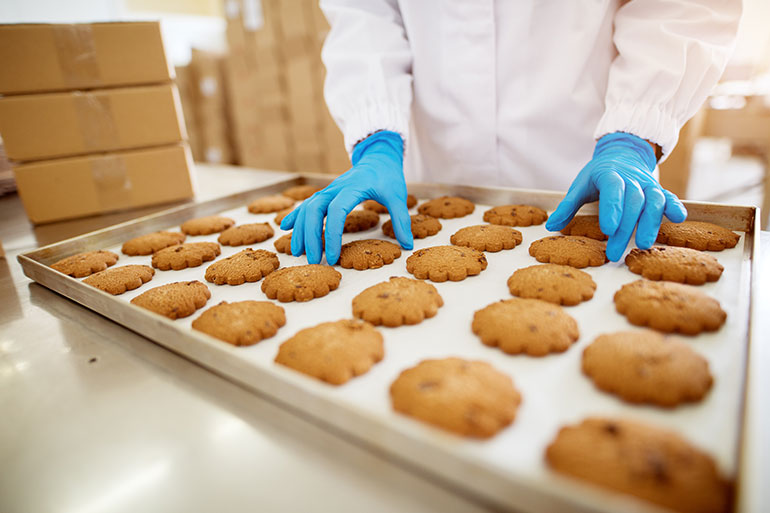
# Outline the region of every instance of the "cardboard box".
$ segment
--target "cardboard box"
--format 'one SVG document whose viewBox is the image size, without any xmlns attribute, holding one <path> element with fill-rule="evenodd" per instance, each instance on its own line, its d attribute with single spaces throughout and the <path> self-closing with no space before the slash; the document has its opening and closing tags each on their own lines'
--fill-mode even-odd
<svg viewBox="0 0 770 513">
<path fill-rule="evenodd" d="M 76 24 L 22 24 L 0 25 L 0 94 L 12 94 L 98 88 L 168 82 L 173 78 L 173 70 L 164 52 L 159 22 L 115 22 L 111 23 Z"/>
<path fill-rule="evenodd" d="M 223 57 L 211 53 L 193 49 L 190 65 L 195 86 L 194 90 L 196 106 L 196 123 L 199 128 L 201 151 L 203 160 L 207 162 L 220 163 L 233 163 L 233 156 L 230 125 L 227 103 L 228 102 L 223 65 Z"/>
<path fill-rule="evenodd" d="M 34 223 L 42 223 L 186 199 L 192 197 L 194 193 L 191 175 L 191 156 L 186 143 L 170 146 L 42 161 L 17 165 L 14 170 L 20 197 L 29 218 Z"/>
<path fill-rule="evenodd" d="M 196 112 L 195 95 L 193 90 L 194 86 L 194 81 L 192 76 L 192 72 L 189 66 L 180 66 L 175 68 L 176 77 L 175 81 L 178 89 L 186 128 L 188 143 L 195 161 L 202 161 L 202 153 L 200 141 L 199 128 L 196 122 Z"/>
<path fill-rule="evenodd" d="M 178 91 L 173 83 L 159 85 L 71 92 L 0 97 L 0 135 L 3 139 L 9 159 L 23 161 L 46 159 L 83 154 L 172 144 L 184 140 L 186 135 Z"/>
</svg>

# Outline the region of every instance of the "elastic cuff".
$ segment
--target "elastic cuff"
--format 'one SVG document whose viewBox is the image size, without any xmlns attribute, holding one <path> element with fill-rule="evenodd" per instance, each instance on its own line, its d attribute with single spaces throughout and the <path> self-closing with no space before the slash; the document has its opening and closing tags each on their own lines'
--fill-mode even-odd
<svg viewBox="0 0 770 513">
<path fill-rule="evenodd" d="M 344 120 L 344 140 L 346 148 L 351 156 L 357 143 L 378 131 L 391 131 L 400 135 L 405 145 L 408 140 L 409 130 L 408 115 L 401 112 L 393 103 L 369 101 L 355 108 L 351 108 L 340 117 Z"/>
<path fill-rule="evenodd" d="M 598 140 L 605 135 L 617 132 L 623 132 L 635 135 L 650 142 L 657 144 L 661 147 L 662 155 L 659 163 L 664 161 L 676 145 L 679 135 L 679 131 L 682 125 L 675 117 L 658 106 L 642 105 L 627 103 L 620 103 L 606 108 L 605 112 L 600 120 L 594 133 L 594 138 Z"/>
</svg>

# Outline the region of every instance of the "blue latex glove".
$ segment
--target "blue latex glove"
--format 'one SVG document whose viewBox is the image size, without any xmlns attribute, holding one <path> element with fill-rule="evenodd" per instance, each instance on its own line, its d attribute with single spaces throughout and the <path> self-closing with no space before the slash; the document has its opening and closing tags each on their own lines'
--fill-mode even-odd
<svg viewBox="0 0 770 513">
<path fill-rule="evenodd" d="M 345 219 L 351 210 L 364 200 L 373 199 L 385 206 L 390 213 L 396 238 L 403 248 L 408 250 L 413 248 L 413 238 L 411 228 L 411 219 L 406 206 L 407 191 L 403 171 L 403 140 L 398 133 L 383 130 L 370 136 L 356 146 L 352 156 L 352 168 L 337 178 L 329 185 L 306 200 L 296 209 L 286 216 L 281 223 L 282 230 L 293 229 L 291 244 L 292 255 L 298 256 L 306 252 L 308 262 L 312 264 L 320 263 L 322 255 L 322 233 L 324 216 L 326 216 L 325 237 L 326 260 L 330 266 L 338 262 Z"/>
<path fill-rule="evenodd" d="M 545 227 L 551 231 L 562 230 L 584 203 L 599 200 L 599 220 L 601 231 L 609 236 L 606 251 L 607 258 L 617 262 L 623 254 L 637 223 L 636 244 L 639 248 L 646 249 L 652 246 L 656 239 L 663 215 L 675 223 L 683 222 L 687 216 L 686 208 L 674 194 L 664 189 L 653 176 L 656 160 L 653 150 L 648 142 L 631 134 L 617 132 L 603 136 L 597 143 L 592 160 L 583 168 L 571 185 L 565 197 L 548 219 Z"/>
</svg>

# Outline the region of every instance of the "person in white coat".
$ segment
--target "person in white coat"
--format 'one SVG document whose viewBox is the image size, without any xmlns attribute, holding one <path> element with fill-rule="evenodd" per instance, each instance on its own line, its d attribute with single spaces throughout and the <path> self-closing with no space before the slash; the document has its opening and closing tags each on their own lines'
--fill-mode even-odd
<svg viewBox="0 0 770 513">
<path fill-rule="evenodd" d="M 569 191 L 545 227 L 559 231 L 585 202 L 599 200 L 600 227 L 608 236 L 607 257 L 616 261 L 622 256 L 637 224 L 636 244 L 643 249 L 652 245 L 664 214 L 675 223 L 686 219 L 686 210 L 676 196 L 662 189 L 653 174 L 657 164 L 673 150 L 681 128 L 696 112 L 724 70 L 733 45 L 742 7 L 740 0 L 474 0 L 320 0 L 331 27 L 321 54 L 326 68 L 325 99 L 352 155 L 353 167 L 286 217 L 281 228 L 293 229 L 292 254 L 306 253 L 310 263 L 321 261 L 323 218 L 327 215 L 325 237 L 327 263 L 337 263 L 345 216 L 361 201 L 371 198 L 383 203 L 390 212 L 398 242 L 407 249 L 413 247 L 404 181 L 508 186 Z"/>
</svg>

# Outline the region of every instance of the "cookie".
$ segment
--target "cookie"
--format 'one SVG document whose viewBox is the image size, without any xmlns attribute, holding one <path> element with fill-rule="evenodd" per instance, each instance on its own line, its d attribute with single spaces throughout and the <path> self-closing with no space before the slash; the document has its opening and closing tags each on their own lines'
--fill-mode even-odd
<svg viewBox="0 0 770 513">
<path fill-rule="evenodd" d="M 464 360 L 459 358 L 447 358 L 438 360 L 424 360 L 414 367 L 403 371 L 390 387 L 391 402 L 394 410 L 442 429 L 467 437 L 490 438 L 512 423 L 522 399 L 511 378 L 485 362 Z"/>
<path fill-rule="evenodd" d="M 463 217 L 473 212 L 475 207 L 472 202 L 463 198 L 459 197 L 442 196 L 428 201 L 422 204 L 418 208 L 418 213 L 428 215 L 434 217 L 447 219 Z"/>
<path fill-rule="evenodd" d="M 293 199 L 283 195 L 272 195 L 259 198 L 251 202 L 247 207 L 249 212 L 254 214 L 269 213 L 277 212 L 293 206 L 295 202 Z"/>
<path fill-rule="evenodd" d="M 405 324 L 410 325 L 417 324 L 428 318 L 435 316 L 439 308 L 445 303 L 434 286 L 423 281 L 402 277 L 391 277 L 389 281 L 379 283 L 364 290 L 355 297 L 352 302 L 352 308 L 354 317 L 362 319 L 374 325 L 383 325 L 389 327 L 397 327 Z"/>
<path fill-rule="evenodd" d="M 284 308 L 267 301 L 261 301 L 247 300 L 231 303 L 224 301 L 208 309 L 192 322 L 192 328 L 236 346 L 249 346 L 275 335 L 280 327 L 284 326 L 286 322 Z"/>
<path fill-rule="evenodd" d="M 155 273 L 154 269 L 145 265 L 126 265 L 104 270 L 86 278 L 83 282 L 98 289 L 113 295 L 119 295 L 129 290 L 133 290 L 137 288 L 151 280 Z"/>
<path fill-rule="evenodd" d="M 316 326 L 302 330 L 280 345 L 275 362 L 331 384 L 342 385 L 354 377 L 364 374 L 376 363 L 382 360 L 384 356 L 383 337 L 371 324 L 356 320 L 341 320 L 339 321 L 322 323 Z"/>
<path fill-rule="evenodd" d="M 274 219 L 274 223 L 280 228 L 280 225 L 283 219 L 290 213 L 295 209 L 293 207 L 289 207 L 278 211 Z"/>
<path fill-rule="evenodd" d="M 185 221 L 181 226 L 181 231 L 188 235 L 206 235 L 221 232 L 235 224 L 235 221 L 227 217 L 221 216 L 209 216 Z"/>
<path fill-rule="evenodd" d="M 379 222 L 379 215 L 373 211 L 367 210 L 352 210 L 345 219 L 343 233 L 351 233 L 368 230 L 376 226 Z"/>
<path fill-rule="evenodd" d="M 462 228 L 450 237 L 450 242 L 455 245 L 469 247 L 479 251 L 498 252 L 504 249 L 512 249 L 522 242 L 522 234 L 517 230 L 506 226 L 490 225 L 477 225 Z"/>
<path fill-rule="evenodd" d="M 277 299 L 281 302 L 297 301 L 302 302 L 325 296 L 330 292 L 338 288 L 342 275 L 332 267 L 316 264 L 309 264 L 282 268 L 272 273 L 263 280 L 261 290 L 271 299 Z"/>
<path fill-rule="evenodd" d="M 342 245 L 339 258 L 339 265 L 344 268 L 348 269 L 352 268 L 358 270 L 376 269 L 392 263 L 395 259 L 401 257 L 401 251 L 398 245 L 385 241 L 373 239 L 367 239 L 354 241 Z"/>
<path fill-rule="evenodd" d="M 599 336 L 582 352 L 582 372 L 590 378 L 599 389 L 614 394 L 631 403 L 647 403 L 665 407 L 673 407 L 685 402 L 696 402 L 701 400 L 711 387 L 713 381 L 707 361 L 684 343 L 650 330 L 611 333 Z"/>
<path fill-rule="evenodd" d="M 703 331 L 717 331 L 724 323 L 727 316 L 718 301 L 690 286 L 668 282 L 658 282 L 646 280 L 637 280 L 622 287 L 614 296 L 616 310 L 627 317 L 629 323 L 640 326 L 647 326 L 662 332 L 677 332 L 689 335 L 695 335 Z"/>
<path fill-rule="evenodd" d="M 385 206 L 374 200 L 367 200 L 362 203 L 362 208 L 373 211 L 379 214 L 385 214 L 389 212 Z M 417 200 L 415 196 L 408 194 L 407 196 L 406 203 L 407 209 L 411 209 L 417 204 Z"/>
<path fill-rule="evenodd" d="M 419 279 L 428 279 L 435 282 L 454 281 L 460 281 L 470 276 L 478 275 L 482 271 L 487 268 L 487 261 L 483 253 L 470 248 L 451 246 L 435 246 L 416 251 L 407 258 L 406 265 L 407 271 Z"/>
<path fill-rule="evenodd" d="M 410 216 L 411 220 L 411 229 L 414 238 L 419 239 L 434 235 L 440 231 L 442 226 L 438 219 L 428 215 L 418 214 Z M 384 223 L 382 228 L 384 235 L 396 239 L 391 220 Z"/>
<path fill-rule="evenodd" d="M 276 250 L 280 253 L 284 253 L 291 256 L 291 243 L 292 231 L 275 240 L 273 244 Z"/>
<path fill-rule="evenodd" d="M 311 196 L 316 192 L 320 191 L 322 189 L 316 186 L 306 185 L 298 185 L 296 186 L 290 187 L 282 192 L 281 194 L 293 200 L 300 201 L 304 200 Z"/>
<path fill-rule="evenodd" d="M 97 272 L 102 271 L 115 264 L 120 256 L 110 251 L 100 250 L 77 254 L 60 260 L 49 266 L 55 270 L 72 277 L 79 278 L 85 277 Z"/>
<path fill-rule="evenodd" d="M 625 262 L 630 271 L 651 280 L 660 280 L 699 285 L 718 280 L 724 269 L 717 259 L 705 253 L 692 249 L 677 247 L 666 247 L 656 246 L 649 249 L 641 250 L 634 247 L 626 257 Z"/>
<path fill-rule="evenodd" d="M 533 225 L 539 225 L 546 221 L 548 216 L 546 212 L 540 208 L 528 205 L 504 205 L 494 207 L 484 212 L 483 217 L 484 221 L 495 225 L 518 226 L 526 227 Z"/>
<path fill-rule="evenodd" d="M 218 238 L 218 242 L 223 245 L 232 246 L 237 246 L 258 243 L 273 237 L 274 232 L 271 226 L 267 223 L 250 223 L 229 228 L 223 232 Z"/>
<path fill-rule="evenodd" d="M 573 267 L 554 264 L 539 264 L 520 269 L 514 272 L 507 282 L 508 287 L 512 295 L 523 298 L 537 299 L 560 305 L 572 306 L 591 299 L 596 289 L 596 284 L 590 275 Z"/>
<path fill-rule="evenodd" d="M 123 244 L 121 249 L 122 253 L 130 256 L 149 255 L 167 247 L 183 243 L 186 238 L 185 234 L 174 232 L 161 231 L 141 236 L 131 239 Z"/>
<path fill-rule="evenodd" d="M 198 281 L 170 283 L 150 289 L 131 300 L 131 304 L 144 308 L 174 320 L 192 315 L 196 310 L 203 307 L 212 295 L 206 285 Z"/>
<path fill-rule="evenodd" d="M 276 254 L 267 250 L 247 248 L 229 257 L 220 260 L 207 267 L 205 274 L 205 279 L 218 285 L 226 284 L 234 286 L 249 282 L 256 282 L 279 268 L 279 260 Z"/>
<path fill-rule="evenodd" d="M 608 240 L 608 236 L 603 233 L 600 228 L 599 219 L 597 215 L 576 215 L 561 231 L 561 233 L 566 235 L 583 236 L 602 241 Z"/>
<path fill-rule="evenodd" d="M 707 513 L 722 513 L 730 509 L 731 484 L 720 473 L 713 459 L 674 432 L 632 420 L 593 417 L 575 425 L 562 427 L 545 452 L 546 463 L 555 471 L 608 489 L 640 498 L 676 511 Z"/>
<path fill-rule="evenodd" d="M 221 253 L 219 244 L 212 242 L 199 242 L 195 243 L 186 243 L 165 248 L 153 254 L 151 262 L 152 266 L 160 270 L 181 270 L 190 267 L 196 267 L 202 265 L 204 262 L 212 260 Z"/>
<path fill-rule="evenodd" d="M 529 254 L 534 257 L 540 262 L 571 266 L 577 268 L 584 268 L 590 266 L 600 266 L 609 261 L 605 255 L 606 243 L 582 236 L 548 236 L 533 242 L 529 248 Z"/>
<path fill-rule="evenodd" d="M 526 354 L 532 356 L 544 356 L 550 353 L 566 351 L 579 337 L 577 322 L 558 305 L 535 299 L 508 299 L 493 303 L 474 313 L 471 329 L 486 346 L 498 347 L 507 354 Z"/>
<path fill-rule="evenodd" d="M 671 246 L 680 246 L 702 251 L 719 251 L 735 247 L 741 236 L 725 228 L 708 222 L 686 221 L 680 223 L 662 222 L 656 241 Z"/>
</svg>

